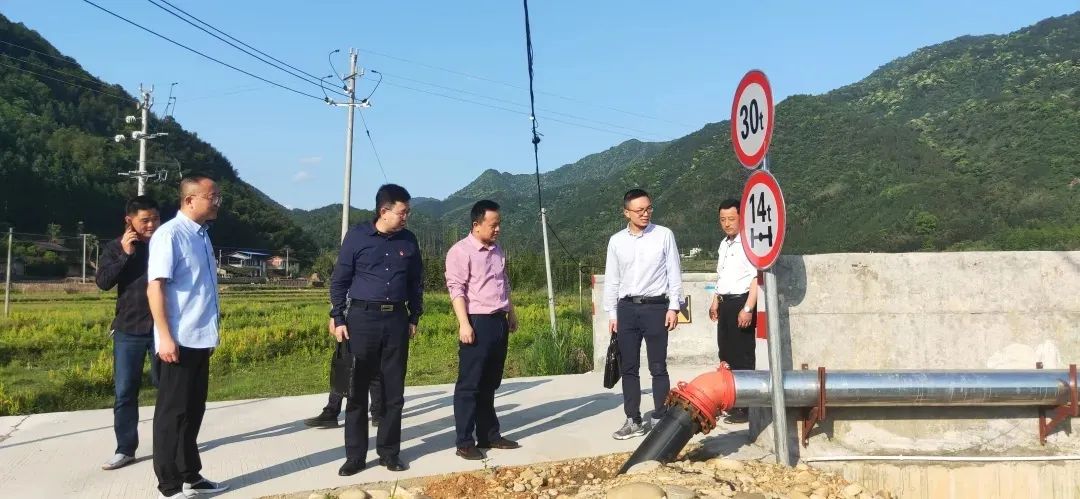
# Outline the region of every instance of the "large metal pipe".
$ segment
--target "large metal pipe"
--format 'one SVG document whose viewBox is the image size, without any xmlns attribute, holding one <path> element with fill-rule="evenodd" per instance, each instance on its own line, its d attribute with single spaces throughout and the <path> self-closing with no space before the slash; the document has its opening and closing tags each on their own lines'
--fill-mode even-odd
<svg viewBox="0 0 1080 499">
<path fill-rule="evenodd" d="M 942 370 L 840 371 L 830 371 L 825 375 L 816 371 L 785 371 L 783 375 L 785 405 L 789 407 L 813 407 L 823 400 L 833 407 L 956 406 L 1065 406 L 1059 417 L 1077 416 L 1080 411 L 1076 366 L 1071 365 L 1069 370 L 982 370 L 964 371 Z M 681 382 L 669 393 L 667 414 L 621 469 L 620 474 L 638 463 L 650 460 L 671 461 L 695 433 L 707 433 L 715 428 L 717 416 L 723 411 L 735 407 L 772 406 L 771 377 L 769 371 L 731 371 L 724 362 L 718 369 L 699 376 L 689 383 Z"/>
<path fill-rule="evenodd" d="M 947 406 L 1045 406 L 1061 404 L 1069 400 L 1071 389 L 1068 370 L 997 370 L 957 371 L 896 370 L 892 371 L 827 371 L 825 397 L 830 407 Z M 733 371 L 735 390 L 734 407 L 771 406 L 770 374 L 766 371 Z M 817 405 L 820 387 L 816 371 L 789 371 L 784 373 L 784 390 L 787 407 L 811 407 Z"/>
</svg>

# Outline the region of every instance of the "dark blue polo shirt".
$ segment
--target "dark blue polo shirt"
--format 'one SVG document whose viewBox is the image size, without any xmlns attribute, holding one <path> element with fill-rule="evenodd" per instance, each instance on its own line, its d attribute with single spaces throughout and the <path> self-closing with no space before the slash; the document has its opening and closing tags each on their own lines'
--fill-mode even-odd
<svg viewBox="0 0 1080 499">
<path fill-rule="evenodd" d="M 406 302 L 409 313 L 409 322 L 415 325 L 423 311 L 423 273 L 422 260 L 415 234 L 406 229 L 392 234 L 380 234 L 370 221 L 355 226 L 346 233 L 330 282 L 331 315 L 337 325 L 345 325 L 345 312 L 349 299 L 379 302 Z"/>
</svg>

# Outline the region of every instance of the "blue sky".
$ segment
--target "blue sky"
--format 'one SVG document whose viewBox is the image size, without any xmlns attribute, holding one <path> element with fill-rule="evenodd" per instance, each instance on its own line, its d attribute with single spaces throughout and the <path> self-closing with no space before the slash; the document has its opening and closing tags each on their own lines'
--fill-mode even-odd
<svg viewBox="0 0 1080 499">
<path fill-rule="evenodd" d="M 680 137 L 708 123 L 727 119 L 735 84 L 748 68 L 765 70 L 778 100 L 790 94 L 819 93 L 859 80 L 878 67 L 918 48 L 968 34 L 1004 33 L 1080 9 L 1080 1 L 736 2 L 704 1 L 679 2 L 536 0 L 530 3 L 539 109 L 541 171 L 551 170 L 631 138 L 662 140 Z M 173 4 L 257 48 L 317 76 L 331 73 L 326 56 L 334 48 L 337 70 L 344 71 L 350 46 L 360 49 L 360 66 L 386 74 L 365 114 L 388 180 L 405 185 L 415 196 L 446 197 L 488 168 L 524 174 L 533 171 L 522 5 L 513 0 L 325 2 L 169 0 Z M 135 92 L 140 82 L 157 85 L 155 112 L 163 112 L 170 82 L 176 82 L 176 120 L 227 155 L 242 177 L 284 205 L 308 209 L 341 202 L 346 111 L 281 90 L 197 56 L 112 17 L 79 0 L 0 0 L 0 13 L 35 30 L 93 74 Z M 274 69 L 193 28 L 145 0 L 93 0 L 103 6 L 163 34 L 258 75 L 305 92 L 321 95 L 320 88 Z M 383 178 L 357 115 L 352 205 L 367 208 Z M 358 90 L 365 96 L 376 80 L 369 71 Z M 476 102 L 470 103 L 412 90 L 420 89 Z"/>
</svg>

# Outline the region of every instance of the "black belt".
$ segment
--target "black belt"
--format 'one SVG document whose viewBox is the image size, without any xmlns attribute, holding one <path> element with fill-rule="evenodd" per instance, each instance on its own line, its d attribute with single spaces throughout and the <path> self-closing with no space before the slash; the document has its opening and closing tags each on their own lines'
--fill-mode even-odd
<svg viewBox="0 0 1080 499">
<path fill-rule="evenodd" d="M 720 302 L 741 299 L 748 297 L 748 291 L 747 293 L 737 294 L 721 294 L 717 295 Z"/>
<path fill-rule="evenodd" d="M 496 311 L 491 313 L 483 314 L 476 314 L 470 313 L 469 316 L 482 317 L 490 317 L 501 318 L 507 316 L 508 312 L 504 311 Z"/>
<path fill-rule="evenodd" d="M 620 298 L 621 301 L 637 304 L 666 304 L 670 302 L 665 294 L 658 296 L 628 296 Z"/>
<path fill-rule="evenodd" d="M 353 299 L 350 304 L 350 309 L 365 310 L 376 310 L 384 312 L 391 312 L 404 309 L 405 303 L 403 302 L 389 302 L 369 301 Z"/>
</svg>

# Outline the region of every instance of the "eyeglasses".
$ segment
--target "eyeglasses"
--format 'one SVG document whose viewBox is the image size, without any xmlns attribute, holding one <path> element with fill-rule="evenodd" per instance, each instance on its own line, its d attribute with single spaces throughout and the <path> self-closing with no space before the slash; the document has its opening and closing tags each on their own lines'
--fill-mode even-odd
<svg viewBox="0 0 1080 499">
<path fill-rule="evenodd" d="M 206 199 L 211 202 L 212 205 L 216 206 L 220 206 L 222 202 L 222 194 L 205 195 L 207 194 L 197 194 L 196 196 Z"/>
<path fill-rule="evenodd" d="M 634 213 L 639 216 L 646 214 L 650 214 L 654 212 L 654 207 L 650 206 L 648 207 L 636 210 L 632 210 L 628 209 L 626 210 Z"/>
</svg>

